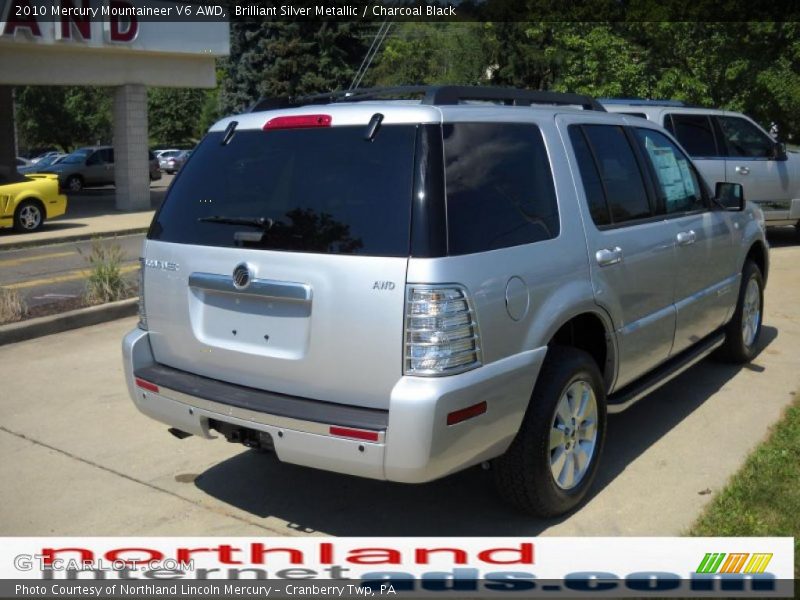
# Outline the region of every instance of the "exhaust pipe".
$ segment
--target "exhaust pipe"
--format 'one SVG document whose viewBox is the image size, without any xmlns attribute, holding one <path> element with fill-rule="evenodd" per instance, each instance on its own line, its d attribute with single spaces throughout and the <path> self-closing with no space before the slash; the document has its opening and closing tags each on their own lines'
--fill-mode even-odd
<svg viewBox="0 0 800 600">
<path fill-rule="evenodd" d="M 181 440 L 192 436 L 193 434 L 174 428 L 168 428 L 168 432 L 178 439 Z"/>
</svg>

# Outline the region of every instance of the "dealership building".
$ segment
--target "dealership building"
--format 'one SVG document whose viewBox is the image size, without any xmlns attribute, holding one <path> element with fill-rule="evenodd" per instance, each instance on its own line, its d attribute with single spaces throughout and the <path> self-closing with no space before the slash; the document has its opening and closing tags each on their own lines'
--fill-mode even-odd
<svg viewBox="0 0 800 600">
<path fill-rule="evenodd" d="M 50 0 L 33 2 L 29 0 L 0 0 L 0 164 L 14 164 L 15 152 L 13 94 L 13 86 L 91 85 L 113 87 L 113 138 L 117 209 L 129 211 L 145 210 L 150 208 L 150 184 L 148 166 L 148 134 L 147 87 L 212 88 L 216 86 L 215 59 L 229 54 L 229 30 L 227 22 L 220 20 L 193 21 L 177 15 L 186 4 L 149 0 L 148 7 L 157 7 L 159 16 L 137 17 L 132 0 Z"/>
</svg>

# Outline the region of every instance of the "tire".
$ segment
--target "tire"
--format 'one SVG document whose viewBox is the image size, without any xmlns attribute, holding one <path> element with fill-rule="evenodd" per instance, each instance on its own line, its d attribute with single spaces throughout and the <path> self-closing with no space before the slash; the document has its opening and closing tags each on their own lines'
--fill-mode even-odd
<svg viewBox="0 0 800 600">
<path fill-rule="evenodd" d="M 70 192 L 75 193 L 80 192 L 83 188 L 83 179 L 78 175 L 73 175 L 68 177 L 65 183 L 65 188 Z"/>
<path fill-rule="evenodd" d="M 588 353 L 571 347 L 555 346 L 550 348 L 538 378 L 520 430 L 506 453 L 494 461 L 495 481 L 499 492 L 504 499 L 523 512 L 540 517 L 551 517 L 564 514 L 580 504 L 585 498 L 596 474 L 605 439 L 606 429 L 606 402 L 604 382 L 596 363 Z M 564 436 L 563 408 L 570 406 L 569 399 L 577 393 L 591 391 L 595 400 L 594 411 L 584 410 L 586 422 L 595 421 L 593 444 L 586 429 L 587 438 L 581 441 L 580 426 L 573 428 L 571 420 L 576 411 L 572 411 L 566 425 L 568 434 Z M 575 479 L 570 483 L 568 463 L 583 468 Z M 551 430 L 561 430 L 559 445 L 551 450 Z M 581 465 L 578 457 L 588 455 L 587 462 Z M 579 432 L 574 437 L 570 431 Z M 557 481 L 555 473 L 562 479 Z M 559 442 L 554 436 L 553 443 Z"/>
<path fill-rule="evenodd" d="M 39 202 L 31 200 L 25 200 L 17 208 L 14 215 L 13 226 L 14 230 L 18 232 L 32 232 L 41 228 L 45 220 L 45 214 L 41 204 Z"/>
<path fill-rule="evenodd" d="M 715 355 L 723 361 L 740 364 L 749 362 L 754 358 L 757 352 L 763 317 L 763 291 L 764 287 L 762 273 L 754 262 L 747 260 L 742 271 L 742 278 L 735 311 L 733 317 L 725 327 L 726 340 Z M 752 304 L 757 301 L 757 305 Z"/>
</svg>

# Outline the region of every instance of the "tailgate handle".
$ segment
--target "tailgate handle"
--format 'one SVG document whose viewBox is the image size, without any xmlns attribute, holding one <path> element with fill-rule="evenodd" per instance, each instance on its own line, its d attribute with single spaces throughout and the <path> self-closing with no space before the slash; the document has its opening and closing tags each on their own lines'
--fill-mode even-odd
<svg viewBox="0 0 800 600">
<path fill-rule="evenodd" d="M 245 294 L 285 300 L 304 302 L 310 302 L 312 298 L 311 286 L 301 283 L 262 279 L 252 279 L 246 288 L 235 288 L 232 276 L 196 272 L 189 275 L 189 286 L 193 288 L 228 293 Z"/>
</svg>

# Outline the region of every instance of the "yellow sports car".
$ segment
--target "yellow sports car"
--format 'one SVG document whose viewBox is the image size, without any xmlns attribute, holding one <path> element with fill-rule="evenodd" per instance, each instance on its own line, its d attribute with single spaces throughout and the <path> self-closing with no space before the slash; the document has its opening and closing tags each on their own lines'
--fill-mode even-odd
<svg viewBox="0 0 800 600">
<path fill-rule="evenodd" d="M 57 174 L 38 174 L 20 175 L 14 170 L 0 168 L 0 228 L 11 227 L 20 232 L 30 232 L 38 230 L 43 224 L 46 219 L 50 219 L 64 214 L 67 206 L 67 197 L 59 193 L 59 183 Z"/>
</svg>

